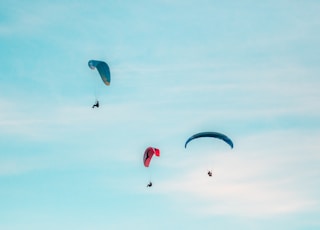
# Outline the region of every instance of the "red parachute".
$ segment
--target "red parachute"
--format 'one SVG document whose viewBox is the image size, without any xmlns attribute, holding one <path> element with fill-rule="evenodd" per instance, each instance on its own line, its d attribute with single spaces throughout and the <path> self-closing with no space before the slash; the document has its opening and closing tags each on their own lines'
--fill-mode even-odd
<svg viewBox="0 0 320 230">
<path fill-rule="evenodd" d="M 143 162 L 145 167 L 149 167 L 149 165 L 153 156 L 156 155 L 158 158 L 160 155 L 160 150 L 156 148 L 152 147 L 148 147 L 145 151 L 143 157 Z"/>
</svg>

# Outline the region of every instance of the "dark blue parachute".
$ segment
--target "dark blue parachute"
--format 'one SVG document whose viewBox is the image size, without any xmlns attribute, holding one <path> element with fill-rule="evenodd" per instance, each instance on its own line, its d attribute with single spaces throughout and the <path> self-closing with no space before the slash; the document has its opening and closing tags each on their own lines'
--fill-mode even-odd
<svg viewBox="0 0 320 230">
<path fill-rule="evenodd" d="M 96 60 L 91 60 L 88 62 L 88 66 L 92 69 L 94 70 L 96 67 L 104 83 L 108 86 L 110 85 L 111 78 L 109 66 L 105 62 Z"/>
<path fill-rule="evenodd" d="M 224 141 L 228 144 L 229 144 L 232 149 L 233 147 L 233 143 L 231 139 L 225 135 L 217 132 L 200 132 L 202 133 L 198 133 L 192 136 L 187 140 L 185 144 L 185 148 L 186 148 L 188 143 L 193 140 L 198 138 L 205 137 L 211 137 L 220 139 Z"/>
</svg>

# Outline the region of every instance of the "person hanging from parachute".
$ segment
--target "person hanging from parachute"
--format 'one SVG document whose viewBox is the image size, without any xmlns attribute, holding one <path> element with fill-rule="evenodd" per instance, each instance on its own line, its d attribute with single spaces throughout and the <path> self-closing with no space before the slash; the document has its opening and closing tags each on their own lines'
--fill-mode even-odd
<svg viewBox="0 0 320 230">
<path fill-rule="evenodd" d="M 99 101 L 97 99 L 96 102 L 92 107 L 93 108 L 97 107 L 98 109 L 99 107 Z"/>
<path fill-rule="evenodd" d="M 221 133 L 215 132 L 202 132 L 195 134 L 188 138 L 186 142 L 185 143 L 185 148 L 186 148 L 189 142 L 195 139 L 205 137 L 210 137 L 219 139 L 224 141 L 225 142 L 232 148 L 234 147 L 232 140 L 227 136 Z M 212 170 L 208 170 L 207 174 L 208 174 L 209 177 L 213 177 L 211 176 L 213 175 Z"/>
<path fill-rule="evenodd" d="M 90 60 L 88 63 L 89 68 L 93 70 L 96 69 L 97 69 L 99 73 L 101 78 L 105 85 L 109 86 L 111 81 L 111 78 L 110 69 L 107 63 L 106 63 L 102 61 L 94 60 Z M 98 99 L 96 99 L 96 103 L 91 107 L 94 108 L 96 107 L 99 108 L 99 103 Z"/>
<path fill-rule="evenodd" d="M 150 164 L 152 158 L 155 154 L 158 158 L 160 155 L 160 150 L 156 148 L 152 147 L 148 147 L 145 151 L 143 157 L 143 162 L 144 166 L 148 168 Z M 147 187 L 152 187 L 152 185 L 153 185 L 151 181 L 147 184 Z"/>
</svg>

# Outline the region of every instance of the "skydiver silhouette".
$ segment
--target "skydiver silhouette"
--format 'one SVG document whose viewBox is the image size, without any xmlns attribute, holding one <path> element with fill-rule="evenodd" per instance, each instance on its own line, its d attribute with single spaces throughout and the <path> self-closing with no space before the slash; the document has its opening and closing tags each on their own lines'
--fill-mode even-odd
<svg viewBox="0 0 320 230">
<path fill-rule="evenodd" d="M 99 101 L 97 99 L 96 102 L 92 107 L 92 108 L 96 107 L 99 108 Z"/>
<path fill-rule="evenodd" d="M 208 174 L 211 178 L 212 176 L 212 171 L 208 171 Z"/>
<path fill-rule="evenodd" d="M 148 187 L 152 187 L 152 183 L 151 180 L 147 186 Z"/>
</svg>

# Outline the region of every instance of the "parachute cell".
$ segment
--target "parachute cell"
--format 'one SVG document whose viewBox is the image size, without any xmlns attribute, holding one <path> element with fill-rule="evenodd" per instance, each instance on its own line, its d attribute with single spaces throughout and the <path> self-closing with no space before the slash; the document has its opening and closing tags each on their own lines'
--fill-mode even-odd
<svg viewBox="0 0 320 230">
<path fill-rule="evenodd" d="M 188 143 L 193 140 L 198 138 L 207 137 L 217 138 L 226 142 L 232 149 L 233 147 L 233 143 L 231 139 L 225 135 L 217 132 L 203 132 L 195 134 L 188 139 L 185 143 L 185 148 L 186 148 Z"/>
<path fill-rule="evenodd" d="M 109 66 L 105 62 L 96 60 L 91 60 L 88 62 L 88 66 L 93 70 L 96 68 L 98 71 L 102 80 L 103 80 L 104 84 L 109 86 L 110 84 L 111 79 Z"/>
<path fill-rule="evenodd" d="M 150 147 L 148 147 L 145 151 L 143 157 L 143 162 L 145 167 L 149 167 L 149 165 L 153 156 L 156 155 L 158 158 L 160 155 L 160 150 L 156 148 Z"/>
</svg>

